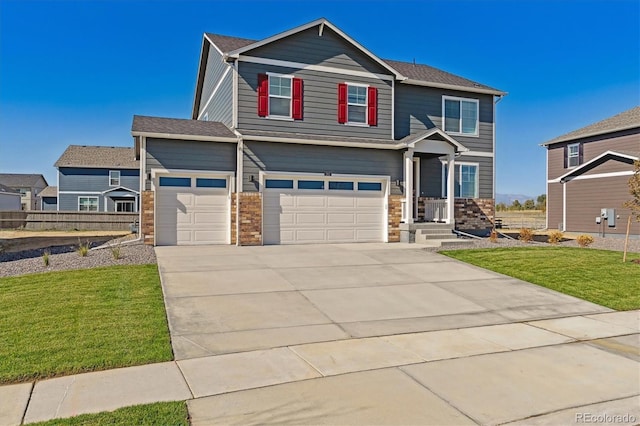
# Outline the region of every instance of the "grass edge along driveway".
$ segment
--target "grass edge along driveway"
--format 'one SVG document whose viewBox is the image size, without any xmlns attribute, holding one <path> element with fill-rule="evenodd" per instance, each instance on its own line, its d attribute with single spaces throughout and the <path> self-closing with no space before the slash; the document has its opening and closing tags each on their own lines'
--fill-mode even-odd
<svg viewBox="0 0 640 426">
<path fill-rule="evenodd" d="M 83 270 L 55 272 L 4 278 L 0 278 L 0 384 L 16 383 L 58 376 L 166 361 L 173 358 L 157 264 L 106 267 Z"/>
<path fill-rule="evenodd" d="M 554 290 L 566 294 L 617 310 L 625 310 L 640 309 L 640 266 L 629 261 L 640 258 L 640 254 L 629 254 L 626 263 L 622 263 L 622 253 L 617 251 L 564 247 L 518 247 L 516 248 L 495 248 L 485 249 L 440 251 L 444 255 L 474 265 Z"/>
</svg>

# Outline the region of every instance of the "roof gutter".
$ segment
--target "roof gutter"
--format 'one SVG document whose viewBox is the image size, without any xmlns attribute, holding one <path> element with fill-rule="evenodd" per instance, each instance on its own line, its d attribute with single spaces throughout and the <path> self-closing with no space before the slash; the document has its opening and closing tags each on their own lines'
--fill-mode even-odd
<svg viewBox="0 0 640 426">
<path fill-rule="evenodd" d="M 574 137 L 562 138 L 555 140 L 548 141 L 540 144 L 539 145 L 544 147 L 560 143 L 564 143 L 580 139 L 612 133 L 636 128 L 640 128 L 639 124 L 634 124 L 622 127 L 608 130 L 597 131 Z"/>
<path fill-rule="evenodd" d="M 237 143 L 238 139 L 237 137 L 220 137 L 214 136 L 192 135 L 181 134 L 161 133 L 152 132 L 136 131 L 131 131 L 132 136 L 142 136 L 150 138 L 169 139 L 175 139 L 190 140 L 201 141 L 224 142 Z"/>
<path fill-rule="evenodd" d="M 507 92 L 500 91 L 492 89 L 488 89 L 477 87 L 479 88 L 454 85 L 442 83 L 428 82 L 408 78 L 400 80 L 401 83 L 436 88 L 456 90 L 476 93 L 489 94 L 502 97 L 508 94 Z"/>
</svg>

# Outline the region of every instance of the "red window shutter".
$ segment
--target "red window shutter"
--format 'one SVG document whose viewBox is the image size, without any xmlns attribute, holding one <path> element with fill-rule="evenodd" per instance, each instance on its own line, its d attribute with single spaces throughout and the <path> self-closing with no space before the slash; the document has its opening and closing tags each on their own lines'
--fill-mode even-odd
<svg viewBox="0 0 640 426">
<path fill-rule="evenodd" d="M 268 88 L 269 82 L 267 74 L 258 74 L 258 116 L 262 117 L 266 117 L 268 114 Z"/>
<path fill-rule="evenodd" d="M 564 151 L 564 167 L 565 169 L 568 168 L 568 147 L 566 144 L 563 149 Z"/>
<path fill-rule="evenodd" d="M 377 126 L 377 88 L 373 87 L 368 87 L 368 124 L 371 126 Z"/>
<path fill-rule="evenodd" d="M 292 91 L 292 118 L 296 120 L 303 120 L 303 83 L 302 79 L 298 78 L 293 78 L 292 81 L 293 90 Z"/>
<path fill-rule="evenodd" d="M 581 142 L 579 145 L 578 166 L 579 165 L 583 164 L 584 160 L 583 145 Z"/>
<path fill-rule="evenodd" d="M 347 123 L 347 84 L 343 83 L 338 83 L 338 123 Z"/>
</svg>

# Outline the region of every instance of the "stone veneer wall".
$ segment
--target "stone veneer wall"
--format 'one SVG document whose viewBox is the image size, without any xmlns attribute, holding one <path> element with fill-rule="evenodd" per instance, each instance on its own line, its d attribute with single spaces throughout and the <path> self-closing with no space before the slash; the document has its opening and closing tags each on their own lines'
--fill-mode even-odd
<svg viewBox="0 0 640 426">
<path fill-rule="evenodd" d="M 468 230 L 486 230 L 494 228 L 495 206 L 494 199 L 468 198 L 455 198 L 455 228 L 463 231 Z"/>
<path fill-rule="evenodd" d="M 388 242 L 400 242 L 400 224 L 402 216 L 402 201 L 404 197 L 401 195 L 390 195 L 388 199 Z"/>
<path fill-rule="evenodd" d="M 237 207 L 239 210 L 239 245 L 245 246 L 262 244 L 262 194 L 257 192 L 243 192 L 237 194 Z"/>
<path fill-rule="evenodd" d="M 232 192 L 231 197 L 231 203 L 230 210 L 231 218 L 230 222 L 231 230 L 231 244 L 237 244 L 237 194 Z"/>
<path fill-rule="evenodd" d="M 142 210 L 140 229 L 143 236 L 143 240 L 145 244 L 152 245 L 154 244 L 154 192 L 148 190 L 142 192 L 141 200 Z"/>
</svg>

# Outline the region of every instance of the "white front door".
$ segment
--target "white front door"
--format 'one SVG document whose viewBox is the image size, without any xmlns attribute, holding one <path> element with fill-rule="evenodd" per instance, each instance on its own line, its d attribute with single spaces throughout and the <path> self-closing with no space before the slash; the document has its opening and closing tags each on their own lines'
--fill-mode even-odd
<svg viewBox="0 0 640 426">
<path fill-rule="evenodd" d="M 320 176 L 266 176 L 263 183 L 263 239 L 265 244 L 341 243 L 350 242 L 386 242 L 386 181 L 379 178 L 356 177 L 352 178 L 335 178 Z"/>
</svg>

